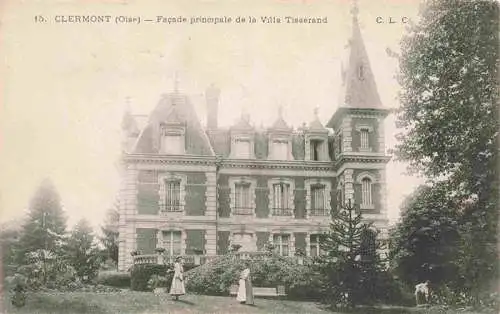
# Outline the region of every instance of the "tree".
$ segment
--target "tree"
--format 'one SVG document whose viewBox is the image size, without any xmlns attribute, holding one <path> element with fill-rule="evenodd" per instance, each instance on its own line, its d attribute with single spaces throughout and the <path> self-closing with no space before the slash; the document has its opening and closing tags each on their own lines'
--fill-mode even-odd
<svg viewBox="0 0 500 314">
<path fill-rule="evenodd" d="M 78 277 L 83 281 L 88 281 L 94 278 L 97 274 L 100 264 L 100 258 L 98 249 L 94 241 L 95 239 L 91 226 L 85 219 L 81 219 L 76 225 L 69 238 L 65 249 L 66 253 L 66 258 L 68 262 L 75 270 Z"/>
<path fill-rule="evenodd" d="M 114 263 L 118 263 L 118 238 L 119 234 L 118 230 L 119 214 L 118 210 L 116 208 L 112 208 L 108 210 L 104 224 L 101 228 L 103 235 L 100 239 L 101 242 L 104 247 L 103 254 L 107 259 L 111 259 Z"/>
<path fill-rule="evenodd" d="M 377 253 L 382 247 L 381 242 L 376 240 L 376 234 L 371 229 L 371 225 L 363 222 L 361 213 L 354 208 L 350 202 L 339 211 L 333 214 L 329 232 L 323 234 L 320 240 L 322 250 L 324 254 L 319 260 L 319 269 L 323 276 L 323 292 L 328 302 L 334 305 L 341 304 L 342 306 L 353 307 L 358 304 L 370 302 L 377 283 L 378 273 L 384 268 Z"/>
<path fill-rule="evenodd" d="M 496 232 L 498 219 L 498 173 L 497 169 L 498 151 L 498 60 L 499 50 L 498 43 L 499 11 L 497 1 L 445 0 L 428 0 L 422 11 L 419 23 L 412 26 L 402 42 L 401 48 L 399 81 L 402 87 L 400 98 L 402 106 L 397 115 L 397 125 L 401 130 L 395 152 L 398 159 L 409 162 L 411 170 L 427 176 L 431 182 L 439 182 L 446 191 L 446 198 L 453 201 L 458 212 L 465 208 L 460 223 L 463 244 L 459 263 L 464 279 L 460 287 L 477 296 L 480 290 L 489 288 L 498 278 L 498 257 Z M 482 245 L 471 245 L 473 239 Z M 459 205 L 470 201 L 468 206 Z"/>
<path fill-rule="evenodd" d="M 19 243 L 19 239 L 21 234 L 21 230 L 17 226 L 19 225 L 14 221 L 10 221 L 10 222 L 0 225 L 0 250 L 2 258 L 2 268 L 4 276 L 8 276 L 12 275 L 17 267 L 16 260 L 16 254 L 18 249 Z"/>
<path fill-rule="evenodd" d="M 442 185 L 430 186 L 422 185 L 404 201 L 401 220 L 392 233 L 390 253 L 392 265 L 398 277 L 410 286 L 429 280 L 434 285 L 453 282 L 457 279 L 458 270 L 454 262 L 458 257 L 458 248 L 460 243 L 459 214 L 455 211 L 454 206 L 446 197 L 446 187 Z"/>
<path fill-rule="evenodd" d="M 19 264 L 24 264 L 26 261 L 26 254 L 32 252 L 42 250 L 47 251 L 57 255 L 62 254 L 61 249 L 63 244 L 66 231 L 66 219 L 60 201 L 59 194 L 50 180 L 46 179 L 41 184 L 31 201 L 27 220 L 22 229 L 22 235 L 19 242 L 18 259 Z"/>
</svg>

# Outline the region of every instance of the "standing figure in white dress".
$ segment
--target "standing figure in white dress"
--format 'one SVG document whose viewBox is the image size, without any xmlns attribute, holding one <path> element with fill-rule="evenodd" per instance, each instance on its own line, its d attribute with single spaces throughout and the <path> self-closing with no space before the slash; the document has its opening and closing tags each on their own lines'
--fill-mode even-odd
<svg viewBox="0 0 500 314">
<path fill-rule="evenodd" d="M 427 304 L 429 300 L 429 285 L 430 281 L 428 280 L 423 283 L 417 284 L 415 287 L 415 292 L 416 304 L 417 306 L 421 304 L 421 302 L 420 302 L 422 295 L 425 301 L 425 304 Z"/>
<path fill-rule="evenodd" d="M 251 274 L 249 266 L 250 266 L 250 262 L 246 260 L 245 265 L 245 267 L 241 273 L 240 274 L 238 291 L 237 295 L 237 299 L 240 303 L 244 303 L 249 305 L 253 305 L 254 303 L 253 291 L 251 279 Z"/>
<path fill-rule="evenodd" d="M 181 257 L 177 257 L 174 266 L 174 275 L 172 281 L 170 292 L 170 296 L 171 295 L 177 300 L 180 295 L 184 295 L 185 293 L 184 279 L 183 270 L 183 261 Z"/>
</svg>

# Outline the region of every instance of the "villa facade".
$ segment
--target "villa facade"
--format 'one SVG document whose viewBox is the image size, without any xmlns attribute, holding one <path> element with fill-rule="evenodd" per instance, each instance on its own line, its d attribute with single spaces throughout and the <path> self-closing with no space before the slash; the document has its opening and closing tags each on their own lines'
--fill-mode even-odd
<svg viewBox="0 0 500 314">
<path fill-rule="evenodd" d="M 122 181 L 119 206 L 119 270 L 127 270 L 134 262 L 133 252 L 140 254 L 154 254 L 156 248 L 164 248 L 166 256 L 189 255 L 213 256 L 223 254 L 234 244 L 239 244 L 244 252 L 261 251 L 267 243 L 272 243 L 279 254 L 286 256 L 302 255 L 313 256 L 320 254 L 318 236 L 329 228 L 331 213 L 348 200 L 352 200 L 367 221 L 371 221 L 384 235 L 387 228 L 386 184 L 385 169 L 389 158 L 385 153 L 383 121 L 389 112 L 382 105 L 357 21 L 354 17 L 348 64 L 342 74 L 342 101 L 325 126 L 318 117 L 298 129 L 290 127 L 280 113 L 273 125 L 264 129 L 253 126 L 248 115 L 242 115 L 238 122 L 229 128 L 218 127 L 219 89 L 212 85 L 206 91 L 207 120 L 206 127 L 202 126 L 189 96 L 177 90 L 164 94 L 144 125 L 140 125 L 133 115 L 126 113 L 122 126 L 124 134 L 122 164 Z"/>
</svg>

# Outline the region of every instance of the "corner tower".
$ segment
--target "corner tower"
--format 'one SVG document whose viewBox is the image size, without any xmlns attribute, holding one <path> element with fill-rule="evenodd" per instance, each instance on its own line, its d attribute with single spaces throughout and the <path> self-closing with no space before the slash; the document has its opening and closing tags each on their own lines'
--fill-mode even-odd
<svg viewBox="0 0 500 314">
<path fill-rule="evenodd" d="M 346 65 L 342 64 L 342 78 L 341 95 L 339 107 L 326 126 L 332 128 L 335 136 L 334 145 L 334 155 L 337 172 L 337 204 L 345 203 L 349 199 L 353 200 L 368 221 L 374 222 L 375 226 L 385 234 L 388 222 L 387 215 L 386 192 L 386 165 L 391 157 L 385 155 L 384 130 L 384 121 L 389 112 L 382 105 L 361 33 L 358 20 L 358 9 L 355 4 L 352 10 L 352 33 L 348 45 L 348 61 Z"/>
</svg>

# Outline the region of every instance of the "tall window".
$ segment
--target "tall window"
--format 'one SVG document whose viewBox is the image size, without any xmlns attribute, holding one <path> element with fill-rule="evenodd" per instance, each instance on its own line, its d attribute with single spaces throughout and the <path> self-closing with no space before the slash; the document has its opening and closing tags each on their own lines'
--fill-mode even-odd
<svg viewBox="0 0 500 314">
<path fill-rule="evenodd" d="M 274 159 L 279 160 L 287 160 L 288 158 L 288 141 L 280 140 L 275 140 L 277 141 L 273 141 L 273 155 Z"/>
<path fill-rule="evenodd" d="M 372 183 L 370 179 L 369 178 L 365 178 L 361 180 L 362 192 L 362 205 L 369 206 L 373 205 L 372 204 Z"/>
<path fill-rule="evenodd" d="M 236 139 L 235 146 L 236 151 L 235 152 L 235 156 L 238 158 L 250 158 L 251 154 L 251 141 L 248 139 Z"/>
<path fill-rule="evenodd" d="M 367 129 L 362 129 L 360 130 L 361 144 L 361 149 L 369 149 L 369 130 Z"/>
<path fill-rule="evenodd" d="M 312 234 L 314 235 L 310 235 L 310 256 L 317 256 L 321 255 L 320 242 L 319 240 L 320 236 L 319 234 Z"/>
<path fill-rule="evenodd" d="M 283 256 L 288 256 L 289 254 L 289 246 L 290 236 L 285 234 L 277 234 L 273 236 L 273 244 L 275 248 L 275 252 L 280 255 Z"/>
<path fill-rule="evenodd" d="M 250 184 L 248 183 L 236 183 L 235 186 L 235 204 L 234 213 L 237 214 L 252 214 L 251 210 L 251 203 Z"/>
<path fill-rule="evenodd" d="M 321 147 L 322 141 L 320 140 L 310 140 L 310 160 L 317 161 L 319 161 L 321 157 Z"/>
<path fill-rule="evenodd" d="M 165 251 L 167 255 L 172 256 L 176 256 L 181 255 L 181 247 L 182 249 L 181 240 L 181 232 L 179 231 L 163 231 L 163 244 L 166 251 Z"/>
<path fill-rule="evenodd" d="M 165 183 L 165 187 L 166 191 L 165 192 L 165 211 L 170 212 L 181 211 L 180 192 L 180 181 L 176 180 L 174 181 L 166 181 Z"/>
<path fill-rule="evenodd" d="M 180 134 L 173 134 L 167 133 L 162 136 L 162 151 L 166 154 L 183 154 L 184 150 L 184 137 Z"/>
<path fill-rule="evenodd" d="M 314 216 L 322 215 L 326 215 L 326 210 L 325 187 L 324 185 L 318 185 L 320 184 L 311 186 L 311 215 L 316 215 Z"/>
<path fill-rule="evenodd" d="M 287 216 L 292 214 L 291 204 L 289 204 L 290 200 L 290 185 L 285 183 L 279 183 L 273 185 L 273 215 L 280 216 Z"/>
</svg>

